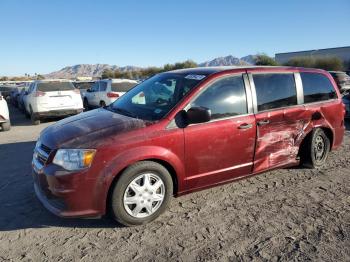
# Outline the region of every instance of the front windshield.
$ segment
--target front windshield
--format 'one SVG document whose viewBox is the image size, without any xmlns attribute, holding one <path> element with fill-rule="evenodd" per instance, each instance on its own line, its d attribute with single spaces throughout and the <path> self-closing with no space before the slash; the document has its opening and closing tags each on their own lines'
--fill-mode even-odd
<svg viewBox="0 0 350 262">
<path fill-rule="evenodd" d="M 207 76 L 203 75 L 182 74 L 170 73 L 163 73 L 154 76 L 146 80 L 135 87 L 115 101 L 114 103 L 110 105 L 109 109 L 115 112 L 137 118 L 148 120 L 159 120 L 165 116 L 187 93 L 201 82 Z"/>
</svg>

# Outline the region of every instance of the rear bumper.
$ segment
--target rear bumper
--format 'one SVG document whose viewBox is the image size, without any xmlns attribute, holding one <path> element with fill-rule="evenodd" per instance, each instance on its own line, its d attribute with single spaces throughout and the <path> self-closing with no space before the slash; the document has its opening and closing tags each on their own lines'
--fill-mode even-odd
<svg viewBox="0 0 350 262">
<path fill-rule="evenodd" d="M 10 119 L 7 118 L 2 115 L 0 115 L 0 123 L 3 123 L 10 122 Z"/>
<path fill-rule="evenodd" d="M 37 117 L 57 117 L 64 116 L 75 115 L 80 113 L 83 112 L 83 108 L 79 109 L 72 109 L 54 110 L 46 111 L 42 112 L 38 112 L 34 113 L 34 116 Z"/>
</svg>

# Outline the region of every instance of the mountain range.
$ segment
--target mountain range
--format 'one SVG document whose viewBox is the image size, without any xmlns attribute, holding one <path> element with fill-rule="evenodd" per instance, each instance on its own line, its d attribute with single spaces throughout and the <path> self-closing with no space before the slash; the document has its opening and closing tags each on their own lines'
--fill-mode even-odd
<svg viewBox="0 0 350 262">
<path fill-rule="evenodd" d="M 45 78 L 65 78 L 88 77 L 101 77 L 103 70 L 119 70 L 123 72 L 127 71 L 131 71 L 141 69 L 141 67 L 133 66 L 127 66 L 121 67 L 116 65 L 102 64 L 76 64 L 78 65 L 64 67 L 60 70 L 45 75 L 44 74 Z M 199 67 L 218 66 L 234 66 L 251 65 L 255 63 L 255 55 L 250 55 L 240 58 L 230 55 L 228 56 L 215 58 L 215 59 L 198 64 Z"/>
</svg>

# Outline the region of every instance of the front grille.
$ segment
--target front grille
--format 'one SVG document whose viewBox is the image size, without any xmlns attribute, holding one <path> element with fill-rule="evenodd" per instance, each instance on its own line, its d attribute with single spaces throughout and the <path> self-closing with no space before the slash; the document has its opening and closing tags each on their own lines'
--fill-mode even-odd
<svg viewBox="0 0 350 262">
<path fill-rule="evenodd" d="M 40 144 L 34 149 L 33 162 L 34 168 L 38 171 L 39 171 L 45 166 L 51 152 L 51 149 L 48 147 L 42 144 Z"/>
<path fill-rule="evenodd" d="M 49 155 L 51 153 L 51 149 L 43 144 L 41 144 L 40 147 L 43 151 Z"/>
<path fill-rule="evenodd" d="M 37 158 L 36 158 L 39 163 L 44 166 L 46 164 L 47 158 L 46 158 L 39 154 L 37 154 Z"/>
</svg>

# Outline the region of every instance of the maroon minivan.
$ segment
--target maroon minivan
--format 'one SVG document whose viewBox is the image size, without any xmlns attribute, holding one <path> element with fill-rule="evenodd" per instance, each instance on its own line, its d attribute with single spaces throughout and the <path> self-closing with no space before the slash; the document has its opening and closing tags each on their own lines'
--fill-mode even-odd
<svg viewBox="0 0 350 262">
<path fill-rule="evenodd" d="M 64 217 L 100 217 L 109 211 L 117 221 L 125 225 L 139 225 L 153 220 L 164 211 L 172 195 L 176 196 L 243 178 L 276 168 L 294 166 L 300 163 L 311 168 L 323 166 L 329 152 L 341 146 L 344 133 L 344 120 L 345 109 L 333 78 L 324 70 L 284 67 L 248 67 L 244 68 L 214 67 L 179 70 L 158 74 L 139 84 L 109 106 L 80 114 L 60 121 L 44 130 L 37 141 L 32 162 L 35 192 L 45 207 L 55 214 Z"/>
</svg>

